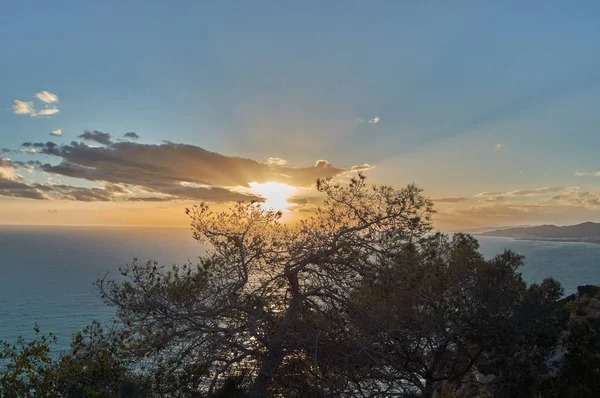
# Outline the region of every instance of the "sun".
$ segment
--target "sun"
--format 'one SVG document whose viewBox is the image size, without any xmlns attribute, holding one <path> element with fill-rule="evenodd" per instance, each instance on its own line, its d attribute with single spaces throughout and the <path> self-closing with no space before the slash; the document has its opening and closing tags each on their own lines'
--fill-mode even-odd
<svg viewBox="0 0 600 398">
<path fill-rule="evenodd" d="M 276 211 L 284 211 L 291 205 L 287 201 L 292 195 L 296 189 L 292 186 L 281 183 L 272 182 L 264 183 L 258 183 L 254 182 L 249 184 L 253 192 L 266 199 L 263 205 L 266 208 L 271 208 Z"/>
</svg>

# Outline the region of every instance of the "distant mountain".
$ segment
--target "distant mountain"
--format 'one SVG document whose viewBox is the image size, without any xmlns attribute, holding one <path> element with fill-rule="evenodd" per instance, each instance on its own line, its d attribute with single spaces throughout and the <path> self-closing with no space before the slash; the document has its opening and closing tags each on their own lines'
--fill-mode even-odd
<svg viewBox="0 0 600 398">
<path fill-rule="evenodd" d="M 490 236 L 505 237 L 523 239 L 559 240 L 594 241 L 600 241 L 600 223 L 587 222 L 576 225 L 566 226 L 545 225 L 521 228 L 500 229 L 480 234 L 486 236 Z"/>
<path fill-rule="evenodd" d="M 481 235 L 487 232 L 510 229 L 531 227 L 529 225 L 515 225 L 511 226 L 494 227 L 494 226 L 465 229 L 451 230 L 446 232 L 453 233 L 463 233 L 468 234 Z"/>
</svg>

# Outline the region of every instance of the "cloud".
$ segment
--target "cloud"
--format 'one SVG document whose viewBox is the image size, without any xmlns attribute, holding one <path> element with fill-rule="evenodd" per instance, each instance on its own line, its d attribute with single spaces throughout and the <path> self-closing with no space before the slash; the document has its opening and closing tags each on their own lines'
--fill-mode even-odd
<svg viewBox="0 0 600 398">
<path fill-rule="evenodd" d="M 57 113 L 59 113 L 59 109 L 58 109 L 54 107 L 50 107 L 50 108 L 41 109 L 31 116 L 48 116 L 53 115 Z"/>
<path fill-rule="evenodd" d="M 504 145 L 499 143 L 497 144 L 493 147 L 497 150 L 499 150 L 504 147 Z"/>
<path fill-rule="evenodd" d="M 146 197 L 169 197 L 175 200 L 202 200 L 218 202 L 260 200 L 256 195 L 248 193 L 238 187 L 248 188 L 250 183 L 280 182 L 297 187 L 311 187 L 316 179 L 337 176 L 352 172 L 367 170 L 373 167 L 367 164 L 344 168 L 335 167 L 326 160 L 319 160 L 311 167 L 291 167 L 280 160 L 268 163 L 237 157 L 231 157 L 208 151 L 198 146 L 165 142 L 159 145 L 143 144 L 135 142 L 112 142 L 110 134 L 96 131 L 85 131 L 80 138 L 102 144 L 104 146 L 94 146 L 79 142 L 61 145 L 51 142 L 26 142 L 21 145 L 25 149 L 36 149 L 39 154 L 51 156 L 58 159 L 58 163 L 42 163 L 34 160 L 26 165 L 49 174 L 77 178 L 91 182 L 104 184 L 106 191 L 108 186 L 135 187 L 144 192 Z M 83 200 L 82 192 L 76 191 L 69 192 L 64 191 L 61 196 L 69 195 L 78 200 Z M 99 200 L 98 192 L 87 193 Z"/>
<path fill-rule="evenodd" d="M 56 129 L 52 131 L 51 131 L 50 135 L 53 136 L 61 136 L 62 134 L 62 130 L 60 129 Z"/>
<path fill-rule="evenodd" d="M 380 122 L 381 118 L 379 117 L 375 117 L 370 119 L 365 120 L 361 118 L 357 118 L 357 121 L 361 123 L 366 123 L 364 122 L 371 124 L 376 124 Z"/>
<path fill-rule="evenodd" d="M 551 193 L 561 192 L 561 191 L 565 190 L 565 187 L 558 186 L 556 187 L 546 187 L 537 189 L 529 190 L 518 190 L 509 192 L 505 195 L 510 196 L 534 196 L 543 195 Z"/>
<path fill-rule="evenodd" d="M 436 203 L 457 203 L 469 201 L 469 199 L 465 197 L 448 197 L 446 198 L 441 198 L 433 199 L 433 202 Z"/>
<path fill-rule="evenodd" d="M 489 197 L 484 200 L 487 202 L 500 202 L 504 200 L 505 200 L 505 196 L 497 196 L 493 197 Z"/>
<path fill-rule="evenodd" d="M 502 195 L 506 194 L 502 192 L 483 192 L 476 194 L 475 197 L 489 197 L 501 195 Z"/>
<path fill-rule="evenodd" d="M 287 164 L 288 163 L 287 160 L 280 158 L 274 157 L 270 157 L 266 162 L 266 164 L 273 166 L 283 166 Z"/>
<path fill-rule="evenodd" d="M 14 150 L 7 148 L 0 148 L 0 153 L 4 153 L 23 154 L 33 154 L 37 153 L 37 149 L 33 148 L 28 148 L 24 149 Z"/>
<path fill-rule="evenodd" d="M 34 116 L 35 112 L 33 102 L 27 102 L 18 100 L 14 100 L 13 105 L 14 113 L 22 115 L 24 114 L 28 114 Z"/>
<path fill-rule="evenodd" d="M 564 205 L 567 205 L 579 207 L 596 207 L 600 206 L 600 193 L 594 193 L 577 189 L 575 189 L 564 193 L 560 195 L 554 196 L 552 199 Z"/>
<path fill-rule="evenodd" d="M 33 186 L 31 186 L 23 182 L 21 177 L 15 174 L 16 166 L 9 158 L 0 158 L 0 196 L 17 197 L 35 199 L 46 199 L 46 197 L 38 190 Z"/>
<path fill-rule="evenodd" d="M 33 102 L 29 101 L 13 100 L 13 109 L 16 114 L 23 115 L 29 115 L 33 117 L 38 116 L 49 116 L 54 114 L 59 113 L 59 109 L 55 106 L 49 105 L 58 102 L 58 97 L 54 94 L 47 91 L 42 91 L 34 95 L 34 97 L 43 103 L 43 108 L 37 111 Z"/>
<path fill-rule="evenodd" d="M 498 197 L 502 197 L 507 196 L 511 197 L 532 196 L 539 196 L 552 193 L 561 192 L 567 188 L 560 186 L 556 187 L 545 187 L 536 189 L 524 190 L 518 190 L 506 192 L 482 192 L 475 195 L 475 197 L 481 198 Z"/>
<path fill-rule="evenodd" d="M 41 101 L 47 103 L 53 103 L 58 102 L 58 96 L 54 94 L 47 91 L 42 91 L 36 94 L 35 93 L 35 97 Z"/>
<path fill-rule="evenodd" d="M 600 171 L 596 172 L 582 172 L 576 171 L 575 174 L 575 176 L 600 176 Z"/>
<path fill-rule="evenodd" d="M 137 133 L 133 132 L 128 132 L 124 134 L 125 139 L 126 138 L 130 138 L 136 140 L 140 138 L 140 137 Z"/>
<path fill-rule="evenodd" d="M 30 164 L 37 164 L 35 161 L 31 162 L 14 162 L 7 158 L 0 158 L 0 196 L 16 197 L 21 198 L 39 200 L 47 200 L 52 199 L 82 201 L 84 202 L 103 201 L 110 201 L 115 199 L 114 192 L 108 189 L 102 188 L 94 188 L 78 187 L 61 184 L 42 184 L 35 182 L 25 182 L 23 178 L 14 172 L 19 168 L 24 168 L 31 167 Z"/>
<path fill-rule="evenodd" d="M 93 141 L 104 145 L 108 145 L 111 144 L 111 135 L 108 133 L 106 133 L 94 130 L 95 131 L 89 131 L 87 130 L 82 134 L 77 137 L 89 141 Z"/>
<path fill-rule="evenodd" d="M 370 165 L 366 163 L 364 163 L 366 164 L 353 166 L 348 169 L 348 172 L 355 172 L 371 170 L 372 169 L 376 167 L 371 165 Z"/>
<path fill-rule="evenodd" d="M 465 208 L 441 209 L 434 217 L 434 221 L 437 227 L 448 229 L 481 227 L 494 225 L 496 226 L 509 225 L 514 225 L 532 222 L 533 223 L 547 215 L 552 213 L 553 209 L 534 203 L 517 204 L 495 203 L 485 203 L 479 204 Z"/>
</svg>

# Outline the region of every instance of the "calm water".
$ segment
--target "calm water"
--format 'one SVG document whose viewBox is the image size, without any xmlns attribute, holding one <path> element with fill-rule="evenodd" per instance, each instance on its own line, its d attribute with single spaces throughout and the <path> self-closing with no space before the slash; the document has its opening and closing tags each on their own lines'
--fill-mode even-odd
<svg viewBox="0 0 600 398">
<path fill-rule="evenodd" d="M 44 332 L 51 331 L 57 335 L 59 342 L 58 350 L 67 349 L 71 334 L 89 324 L 92 319 L 109 320 L 113 310 L 102 303 L 92 283 L 103 272 L 108 271 L 117 278 L 117 266 L 126 264 L 136 257 L 142 260 L 154 259 L 164 264 L 180 263 L 195 259 L 202 251 L 200 245 L 192 239 L 189 229 L 144 228 L 16 227 L 0 227 L 0 339 L 14 341 L 19 334 L 31 338 L 33 325 L 36 321 Z M 553 276 L 563 284 L 566 293 L 572 293 L 579 284 L 600 284 L 600 245 L 573 243 L 561 243 L 521 241 L 502 238 L 480 237 L 481 249 L 486 258 L 509 248 L 526 256 L 526 265 L 521 271 L 527 282 L 540 282 L 544 277 Z"/>
<path fill-rule="evenodd" d="M 0 339 L 14 341 L 18 335 L 32 336 L 32 328 L 36 321 L 43 332 L 53 332 L 58 336 L 59 349 L 68 348 L 72 333 L 83 328 L 94 319 L 104 321 L 112 318 L 113 310 L 102 302 L 92 282 L 101 274 L 108 271 L 117 278 L 119 266 L 129 263 L 135 256 L 141 260 L 156 260 L 164 264 L 181 263 L 193 260 L 201 253 L 201 245 L 192 239 L 190 229 L 152 228 L 117 228 L 47 227 L 0 227 Z"/>
</svg>

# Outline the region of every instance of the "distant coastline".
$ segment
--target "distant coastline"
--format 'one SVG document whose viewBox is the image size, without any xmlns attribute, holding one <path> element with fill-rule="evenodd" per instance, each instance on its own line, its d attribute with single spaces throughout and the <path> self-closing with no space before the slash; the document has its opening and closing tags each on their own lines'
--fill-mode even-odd
<svg viewBox="0 0 600 398">
<path fill-rule="evenodd" d="M 486 236 L 510 238 L 520 240 L 541 241 L 554 242 L 587 243 L 600 244 L 600 223 L 588 222 L 567 226 L 544 225 L 529 227 L 503 228 L 477 234 L 477 236 Z"/>
<path fill-rule="evenodd" d="M 600 244 L 600 238 L 593 240 L 580 239 L 572 238 L 563 239 L 557 238 L 552 238 L 530 237 L 524 237 L 518 238 L 504 237 L 504 238 L 517 240 L 522 241 L 540 241 L 544 242 L 567 243 L 581 243 L 596 244 Z M 477 236 L 499 237 L 501 236 L 485 235 L 482 234 L 478 235 L 474 235 Z"/>
</svg>

